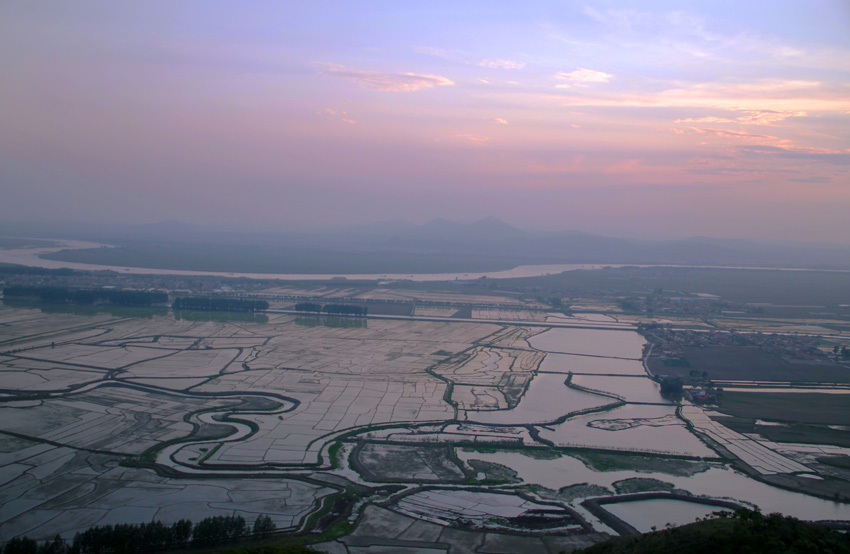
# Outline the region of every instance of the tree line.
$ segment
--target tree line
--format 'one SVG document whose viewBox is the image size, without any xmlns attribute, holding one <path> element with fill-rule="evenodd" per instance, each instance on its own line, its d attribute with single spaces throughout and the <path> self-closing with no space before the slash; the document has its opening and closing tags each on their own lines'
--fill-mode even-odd
<svg viewBox="0 0 850 554">
<path fill-rule="evenodd" d="M 137 524 L 122 524 L 98 526 L 77 533 L 69 545 L 59 537 L 41 544 L 27 537 L 17 537 L 9 541 L 2 550 L 2 554 L 131 554 L 163 551 L 187 546 L 202 547 L 211 547 L 234 542 L 244 537 L 265 538 L 276 530 L 276 525 L 268 515 L 258 515 L 251 528 L 241 515 L 207 517 L 196 525 L 187 519 L 182 519 L 170 526 L 159 521 Z"/>
<path fill-rule="evenodd" d="M 347 304 L 327 304 L 323 305 L 319 303 L 311 302 L 303 302 L 301 303 L 296 303 L 294 307 L 296 311 L 320 313 L 325 313 L 335 315 L 352 315 L 360 317 L 366 316 L 368 312 L 367 307 Z"/>
<path fill-rule="evenodd" d="M 50 269 L 46 268 L 25 266 L 0 264 L 0 274 L 11 275 L 18 275 L 61 276 L 69 276 L 77 273 L 73 269 L 65 268 Z"/>
<path fill-rule="evenodd" d="M 3 289 L 4 298 L 35 298 L 45 303 L 92 305 L 97 303 L 124 306 L 149 306 L 168 302 L 168 296 L 166 292 L 102 289 L 73 289 L 61 287 L 45 286 L 10 286 Z"/>
<path fill-rule="evenodd" d="M 241 312 L 254 312 L 268 309 L 269 305 L 268 301 L 226 298 L 208 297 L 179 297 L 173 301 L 172 308 L 176 310 L 220 311 Z"/>
</svg>

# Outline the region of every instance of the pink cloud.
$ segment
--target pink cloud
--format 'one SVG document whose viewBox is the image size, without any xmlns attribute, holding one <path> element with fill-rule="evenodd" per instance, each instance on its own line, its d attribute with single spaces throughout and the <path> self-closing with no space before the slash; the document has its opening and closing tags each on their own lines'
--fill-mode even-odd
<svg viewBox="0 0 850 554">
<path fill-rule="evenodd" d="M 765 110 L 744 110 L 745 114 L 734 119 L 712 116 L 698 118 L 677 119 L 675 123 L 735 123 L 751 125 L 771 125 L 783 121 L 788 118 L 793 117 L 804 117 L 808 114 L 804 111 L 787 111 Z"/>
<path fill-rule="evenodd" d="M 525 67 L 527 63 L 501 59 L 484 59 L 477 64 L 481 66 L 496 69 L 521 69 Z"/>
<path fill-rule="evenodd" d="M 365 88 L 388 92 L 411 92 L 441 86 L 451 86 L 456 83 L 447 78 L 435 75 L 410 73 L 396 74 L 384 73 L 351 69 L 337 65 L 328 65 L 322 71 L 326 74 L 356 81 Z"/>
<path fill-rule="evenodd" d="M 821 82 L 792 80 L 763 80 L 754 82 L 733 84 L 717 83 L 702 83 L 650 93 L 613 93 L 576 94 L 566 97 L 553 95 L 551 99 L 560 101 L 564 106 L 635 107 L 705 108 L 735 111 L 751 117 L 741 123 L 752 123 L 776 120 L 781 117 L 799 117 L 807 113 L 820 111 L 833 112 L 845 112 L 850 110 L 850 99 L 842 90 L 832 90 L 821 86 Z"/>
<path fill-rule="evenodd" d="M 689 129 L 694 133 L 711 136 L 714 136 L 726 138 L 741 138 L 765 140 L 782 140 L 775 136 L 735 132 L 719 129 L 705 129 L 693 127 Z"/>
<path fill-rule="evenodd" d="M 460 134 L 456 136 L 467 141 L 476 145 L 482 145 L 490 141 L 490 137 L 483 137 L 477 136 L 470 134 Z"/>
<path fill-rule="evenodd" d="M 584 68 L 580 68 L 571 72 L 559 72 L 554 75 L 555 78 L 561 80 L 566 80 L 579 83 L 607 83 L 614 75 L 599 71 Z"/>
<path fill-rule="evenodd" d="M 353 124 L 357 122 L 350 117 L 346 111 L 338 110 L 331 108 L 324 108 L 326 109 L 317 112 L 317 114 L 342 121 L 346 123 Z"/>
</svg>

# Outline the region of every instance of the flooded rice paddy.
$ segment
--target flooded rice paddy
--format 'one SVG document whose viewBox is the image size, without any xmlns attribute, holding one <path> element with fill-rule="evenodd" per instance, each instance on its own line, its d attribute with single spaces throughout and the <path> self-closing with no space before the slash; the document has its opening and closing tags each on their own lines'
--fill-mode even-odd
<svg viewBox="0 0 850 554">
<path fill-rule="evenodd" d="M 94 506 L 84 491 L 110 476 L 120 476 L 119 492 L 88 519 L 61 523 L 63 535 L 96 523 L 175 518 L 181 510 L 198 518 L 225 510 L 271 514 L 281 527 L 295 527 L 317 502 L 339 486 L 321 476 L 330 473 L 372 486 L 377 482 L 404 483 L 410 492 L 394 505 L 397 512 L 445 526 L 465 514 L 489 527 L 506 518 L 569 527 L 577 525 L 566 512 L 554 514 L 550 500 L 587 515 L 578 505 L 583 499 L 650 490 L 672 490 L 736 502 L 805 519 L 850 520 L 849 506 L 769 486 L 720 463 L 718 454 L 695 435 L 643 369 L 643 337 L 628 330 L 559 328 L 543 331 L 502 323 L 370 320 L 368 327 L 306 327 L 287 314 L 270 315 L 268 322 L 181 319 L 168 315 L 136 320 L 104 314 L 51 314 L 0 306 L 0 337 L 14 344 L 0 358 L 7 388 L 46 395 L 36 402 L 26 396 L 0 404 L 6 417 L 0 429 L 33 438 L 0 455 L 0 481 L 6 483 L 3 499 L 21 510 L 0 512 L 0 533 L 35 532 L 50 536 L 48 518 L 67 519 Z M 716 509 L 672 500 L 608 503 L 604 507 L 638 529 L 685 523 Z M 350 453 L 356 443 L 364 472 L 321 465 L 336 436 L 354 436 L 342 451 Z M 156 477 L 147 469 L 124 470 L 116 461 L 143 453 L 184 476 L 180 481 Z M 46 490 L 64 482 L 80 496 L 65 508 L 59 493 L 38 513 L 33 484 Z M 438 487 L 481 475 L 502 484 L 465 493 Z M 267 496 L 240 484 L 240 475 L 277 477 Z M 543 486 L 551 496 L 520 498 L 498 486 Z M 150 481 L 169 491 L 168 503 L 149 501 Z M 98 471 L 71 477 L 67 470 L 82 471 L 96 458 L 106 460 Z M 605 466 L 592 457 L 603 451 L 621 461 Z M 210 472 L 229 475 L 202 484 L 191 479 Z M 485 452 L 455 447 L 457 443 L 487 445 Z M 312 470 L 317 483 L 299 482 L 296 477 Z M 388 458 L 400 460 L 395 474 L 385 468 Z M 285 505 L 271 501 L 273 495 L 293 497 Z M 544 446 L 585 449 L 566 454 Z M 194 424 L 204 433 L 185 441 Z M 36 445 L 46 439 L 62 446 Z M 233 503 L 220 500 L 232 492 Z M 590 515 L 590 525 L 602 528 Z"/>
<path fill-rule="evenodd" d="M 532 347 L 548 352 L 539 370 L 552 373 L 538 375 L 534 380 L 545 384 L 550 396 L 557 390 L 550 377 L 560 377 L 573 371 L 586 374 L 572 376 L 572 382 L 591 395 L 593 391 L 615 395 L 625 401 L 625 405 L 570 418 L 560 424 L 539 427 L 540 438 L 560 446 L 643 453 L 671 454 L 715 460 L 717 455 L 690 431 L 676 413 L 676 407 L 661 397 L 658 385 L 647 377 L 640 360 L 644 340 L 637 333 L 601 330 L 569 329 L 552 329 L 528 339 Z M 557 491 L 580 484 L 602 487 L 615 494 L 619 482 L 637 478 L 656 479 L 671 488 L 699 496 L 731 500 L 769 512 L 778 512 L 808 520 L 850 520 L 850 506 L 774 487 L 751 478 L 721 463 L 712 462 L 699 471 L 682 474 L 643 469 L 639 471 L 627 469 L 600 472 L 577 457 L 565 455 L 552 459 L 539 459 L 516 451 L 482 452 L 460 450 L 458 456 L 462 461 L 476 460 L 499 464 L 515 472 L 521 481 Z M 671 523 L 677 525 L 688 523 L 716 511 L 716 507 L 665 499 L 606 504 L 605 508 L 641 531 Z"/>
<path fill-rule="evenodd" d="M 480 423 L 506 425 L 551 423 L 565 415 L 611 404 L 613 400 L 608 397 L 592 394 L 570 388 L 565 384 L 565 376 L 556 374 L 542 374 L 535 377 L 517 406 L 511 410 L 473 411 L 467 412 L 467 421 Z"/>
<path fill-rule="evenodd" d="M 612 358 L 554 353 L 548 353 L 542 363 L 538 371 L 549 373 L 564 373 L 611 375 L 628 375 L 647 376 L 641 360 Z"/>
<path fill-rule="evenodd" d="M 576 457 L 565 455 L 555 459 L 537 459 L 518 452 L 508 452 L 486 453 L 461 450 L 458 457 L 462 460 L 480 460 L 503 465 L 517 472 L 518 477 L 528 484 L 535 484 L 554 490 L 582 483 L 604 487 L 614 493 L 614 483 L 633 478 L 651 478 L 671 484 L 677 489 L 686 491 L 694 495 L 737 501 L 743 504 L 760 508 L 765 513 L 777 512 L 807 520 L 850 520 L 850 505 L 821 499 L 771 486 L 751 478 L 722 464 L 711 463 L 709 469 L 687 476 L 655 471 L 616 470 L 612 471 L 597 471 Z"/>
<path fill-rule="evenodd" d="M 551 329 L 530 338 L 528 342 L 533 348 L 550 353 L 575 354 L 591 356 L 640 360 L 644 341 L 638 333 L 631 331 L 596 329 Z"/>
</svg>

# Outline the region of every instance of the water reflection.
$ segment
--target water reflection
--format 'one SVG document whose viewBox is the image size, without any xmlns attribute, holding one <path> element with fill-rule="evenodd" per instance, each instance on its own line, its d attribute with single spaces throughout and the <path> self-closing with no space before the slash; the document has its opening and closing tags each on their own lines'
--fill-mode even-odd
<svg viewBox="0 0 850 554">
<path fill-rule="evenodd" d="M 178 321 L 182 320 L 195 322 L 248 323 L 253 323 L 264 324 L 268 323 L 268 316 L 259 313 L 208 311 L 173 310 L 174 319 Z"/>
<path fill-rule="evenodd" d="M 519 478 L 527 483 L 540 485 L 555 490 L 578 483 L 586 483 L 605 487 L 613 490 L 613 482 L 636 477 L 653 478 L 673 484 L 676 488 L 684 490 L 696 495 L 729 499 L 760 508 L 765 513 L 776 512 L 806 520 L 850 520 L 850 505 L 818 498 L 774 487 L 751 478 L 724 465 L 714 464 L 707 470 L 689 476 L 668 474 L 658 471 L 636 471 L 632 470 L 596 471 L 577 458 L 567 455 L 554 459 L 536 459 L 515 451 L 487 452 L 478 452 L 459 450 L 458 455 L 461 460 L 477 459 L 506 466 L 517 472 Z"/>
<path fill-rule="evenodd" d="M 539 424 L 551 423 L 570 413 L 606 406 L 617 402 L 616 399 L 572 389 L 565 384 L 566 379 L 564 375 L 554 374 L 540 374 L 535 377 L 515 408 L 507 410 L 475 411 L 466 411 L 466 421 L 481 423 L 504 425 Z"/>
<path fill-rule="evenodd" d="M 674 406 L 628 404 L 612 410 L 577 417 L 560 424 L 540 429 L 540 437 L 559 446 L 591 448 L 706 457 L 713 457 L 717 455 L 687 429 L 684 422 L 676 416 Z"/>
<path fill-rule="evenodd" d="M 20 309 L 37 309 L 46 314 L 68 314 L 86 316 L 93 316 L 105 314 L 115 317 L 128 318 L 141 318 L 150 319 L 155 316 L 164 317 L 168 315 L 169 311 L 168 307 L 154 306 L 139 307 L 135 306 L 119 306 L 107 304 L 95 305 L 53 304 L 21 299 L 3 298 L 3 306 Z"/>
<path fill-rule="evenodd" d="M 367 328 L 367 318 L 344 317 L 322 316 L 296 316 L 293 322 L 297 325 L 308 327 L 317 327 L 348 328 Z"/>
<path fill-rule="evenodd" d="M 634 527 L 641 532 L 650 532 L 655 528 L 662 528 L 669 524 L 676 526 L 692 523 L 722 509 L 718 507 L 673 499 L 649 499 L 635 501 L 605 504 L 604 509 Z"/>
<path fill-rule="evenodd" d="M 528 342 L 535 349 L 547 352 L 630 359 L 640 359 L 644 342 L 643 337 L 636 332 L 598 329 L 574 329 L 554 328 L 529 338 Z"/>
</svg>

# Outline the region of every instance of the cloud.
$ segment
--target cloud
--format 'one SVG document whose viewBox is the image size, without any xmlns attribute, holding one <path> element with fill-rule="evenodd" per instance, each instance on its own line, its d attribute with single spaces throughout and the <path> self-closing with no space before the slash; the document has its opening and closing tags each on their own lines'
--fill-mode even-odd
<svg viewBox="0 0 850 554">
<path fill-rule="evenodd" d="M 767 125 L 785 120 L 790 117 L 807 117 L 806 111 L 785 111 L 763 110 L 751 110 L 746 112 L 748 114 L 737 118 L 737 121 L 744 124 Z"/>
<path fill-rule="evenodd" d="M 448 50 L 440 48 L 430 47 L 417 47 L 415 50 L 416 52 L 456 62 L 466 62 L 461 52 L 454 50 Z"/>
<path fill-rule="evenodd" d="M 780 140 L 778 137 L 773 136 L 735 132 L 719 129 L 705 129 L 693 127 L 689 129 L 694 133 L 703 135 L 720 137 L 725 138 L 742 138 L 773 141 Z"/>
<path fill-rule="evenodd" d="M 502 118 L 495 118 L 491 119 L 491 121 L 497 124 L 506 125 L 508 124 L 508 121 Z"/>
<path fill-rule="evenodd" d="M 641 12 L 636 10 L 624 9 L 608 9 L 603 12 L 587 6 L 583 10 L 584 14 L 602 24 L 629 29 L 637 25 L 644 25 L 652 21 L 655 16 L 647 12 Z"/>
<path fill-rule="evenodd" d="M 695 118 L 691 118 L 681 119 L 675 120 L 675 123 L 715 123 L 713 124 L 722 123 L 737 123 L 739 122 L 735 119 L 724 118 L 720 117 L 708 116 L 709 117 Z"/>
<path fill-rule="evenodd" d="M 461 138 L 473 144 L 478 145 L 482 145 L 489 141 L 491 137 L 481 137 L 470 134 L 460 134 L 456 136 Z"/>
<path fill-rule="evenodd" d="M 559 72 L 554 75 L 555 78 L 561 80 L 566 80 L 579 83 L 607 83 L 613 76 L 613 75 L 599 71 L 584 68 L 580 68 L 571 72 Z M 567 88 L 562 85 L 558 85 L 558 88 Z"/>
<path fill-rule="evenodd" d="M 680 119 L 675 121 L 677 123 L 734 123 L 750 125 L 769 125 L 780 122 L 791 117 L 804 117 L 808 114 L 803 111 L 786 111 L 764 110 L 744 110 L 745 115 L 740 116 L 734 119 L 712 116 L 697 118 Z"/>
<path fill-rule="evenodd" d="M 802 147 L 790 147 L 762 145 L 739 146 L 739 151 L 745 154 L 753 156 L 770 157 L 778 157 L 786 159 L 805 160 L 814 161 L 844 166 L 850 164 L 850 154 L 832 150 Z"/>
<path fill-rule="evenodd" d="M 456 83 L 447 78 L 435 75 L 410 73 L 396 74 L 384 73 L 351 69 L 343 66 L 335 65 L 327 65 L 323 70 L 325 74 L 357 81 L 362 86 L 369 89 L 390 92 L 411 92 L 441 86 L 451 86 Z"/>
<path fill-rule="evenodd" d="M 811 176 L 813 177 L 801 178 L 789 178 L 788 180 L 793 182 L 817 184 L 822 183 L 829 183 L 833 181 L 831 178 L 823 176 Z"/>
<path fill-rule="evenodd" d="M 351 119 L 346 111 L 337 110 L 332 108 L 326 108 L 317 112 L 317 114 L 327 117 L 337 119 L 343 122 L 350 124 L 354 124 L 357 122 L 355 120 Z"/>
<path fill-rule="evenodd" d="M 437 57 L 453 62 L 469 65 L 475 65 L 494 69 L 517 70 L 523 69 L 527 65 L 526 62 L 517 61 L 499 58 L 489 58 L 477 60 L 473 55 L 456 50 L 447 50 L 439 48 L 429 47 L 419 47 L 414 50 L 419 53 Z"/>
<path fill-rule="evenodd" d="M 502 59 L 483 59 L 478 64 L 479 66 L 497 69 L 522 69 L 526 66 L 526 62 L 520 62 Z"/>
<path fill-rule="evenodd" d="M 850 100 L 844 91 L 822 87 L 820 82 L 789 80 L 771 80 L 739 83 L 700 83 L 685 87 L 667 89 L 657 92 L 614 93 L 575 94 L 568 97 L 552 96 L 566 106 L 702 108 L 736 111 L 750 117 L 745 121 L 739 122 L 754 124 L 777 120 L 781 117 L 796 117 L 819 111 L 845 111 L 850 109 Z"/>
</svg>

